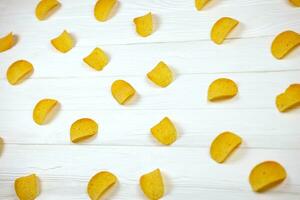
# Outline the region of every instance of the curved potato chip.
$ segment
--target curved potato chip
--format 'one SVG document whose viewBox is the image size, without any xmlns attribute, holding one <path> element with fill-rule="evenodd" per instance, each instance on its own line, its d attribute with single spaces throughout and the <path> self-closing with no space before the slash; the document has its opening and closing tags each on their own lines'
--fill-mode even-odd
<svg viewBox="0 0 300 200">
<path fill-rule="evenodd" d="M 0 136 L 0 156 L 1 156 L 4 146 L 4 142 L 2 138 Z"/>
<path fill-rule="evenodd" d="M 14 184 L 15 190 L 16 193 L 20 200 L 34 200 L 39 194 L 39 181 L 38 177 L 34 174 L 30 174 L 32 175 L 21 177 L 16 179 Z"/>
<path fill-rule="evenodd" d="M 219 163 L 223 163 L 236 148 L 241 144 L 242 140 L 239 136 L 231 132 L 224 132 L 220 134 L 215 138 L 210 147 L 210 154 L 212 159 Z"/>
<path fill-rule="evenodd" d="M 90 137 L 98 133 L 98 125 L 94 120 L 87 118 L 83 118 L 74 122 L 71 127 L 70 132 L 70 137 L 72 142 L 75 143 L 81 141 Z"/>
<path fill-rule="evenodd" d="M 300 0 L 289 0 L 291 3 L 297 7 L 300 7 Z"/>
<path fill-rule="evenodd" d="M 154 137 L 161 143 L 165 145 L 169 145 L 175 142 L 177 138 L 177 133 L 176 129 L 171 120 L 167 117 L 165 117 L 157 124 L 151 128 L 151 132 Z"/>
<path fill-rule="evenodd" d="M 88 56 L 83 59 L 85 63 L 86 63 L 91 67 L 98 71 L 102 70 L 108 63 L 109 62 L 109 58 L 108 57 L 103 50 L 99 48 L 95 48 Z"/>
<path fill-rule="evenodd" d="M 53 99 L 41 99 L 36 105 L 33 111 L 33 119 L 38 125 L 42 125 L 46 123 L 49 119 L 51 117 L 53 117 L 54 112 L 52 111 L 55 111 L 55 107 L 58 105 L 58 101 Z"/>
<path fill-rule="evenodd" d="M 13 47 L 15 43 L 15 41 L 13 33 L 12 32 L 10 33 L 5 36 L 1 38 L 0 39 L 0 52 L 3 52 Z"/>
<path fill-rule="evenodd" d="M 249 176 L 249 181 L 252 188 L 255 192 L 262 192 L 280 183 L 285 179 L 287 175 L 285 169 L 278 163 L 274 161 L 265 161 L 255 166 L 252 170 Z"/>
<path fill-rule="evenodd" d="M 284 93 L 279 94 L 276 98 L 276 105 L 278 109 L 280 112 L 284 112 L 291 109 L 297 107 L 299 104 L 300 106 L 300 84 L 292 84 L 286 89 Z"/>
<path fill-rule="evenodd" d="M 225 39 L 227 36 L 239 23 L 238 21 L 232 18 L 228 17 L 224 17 L 220 19 L 213 25 L 211 32 L 211 40 L 217 44 L 222 44 Z"/>
<path fill-rule="evenodd" d="M 114 81 L 111 87 L 111 91 L 113 96 L 118 103 L 120 104 L 124 104 L 136 93 L 134 88 L 127 82 L 123 80 L 118 80 Z"/>
<path fill-rule="evenodd" d="M 45 20 L 54 9 L 58 7 L 61 4 L 56 0 L 41 0 L 36 7 L 35 12 L 36 17 L 40 20 Z"/>
<path fill-rule="evenodd" d="M 162 61 L 158 63 L 155 68 L 153 68 L 148 74 L 147 72 L 147 77 L 153 82 L 157 85 L 161 87 L 166 87 L 173 81 L 173 77 L 172 72 L 168 66 L 163 62 Z"/>
<path fill-rule="evenodd" d="M 198 11 L 202 9 L 210 0 L 195 0 L 195 6 Z"/>
<path fill-rule="evenodd" d="M 163 178 L 159 169 L 157 169 L 153 171 L 143 175 L 140 178 L 140 186 L 145 195 L 150 199 L 155 200 L 157 200 L 163 197 L 164 193 L 164 187 Z"/>
<path fill-rule="evenodd" d="M 211 83 L 208 89 L 208 100 L 213 101 L 219 100 L 226 99 L 233 97 L 237 94 L 238 90 L 238 88 L 235 82 L 229 79 L 225 78 L 220 78 L 218 79 L 217 79 Z"/>
<path fill-rule="evenodd" d="M 10 66 L 7 71 L 7 78 L 8 82 L 12 85 L 16 85 L 16 84 L 21 82 L 22 81 L 27 77 L 32 74 L 33 70 L 33 65 L 29 62 L 25 60 L 19 60 L 10 65 Z"/>
<path fill-rule="evenodd" d="M 153 19 L 152 14 L 150 11 L 149 13 L 143 16 L 142 16 L 135 18 L 134 17 L 134 22 L 136 27 L 136 31 L 140 36 L 145 37 L 146 37 L 152 34 L 153 32 Z"/>
<path fill-rule="evenodd" d="M 51 40 L 52 45 L 59 51 L 63 53 L 65 53 L 72 49 L 74 46 L 74 41 L 71 35 L 70 35 L 65 29 L 58 37 Z"/>
<path fill-rule="evenodd" d="M 113 8 L 117 2 L 117 0 L 98 0 L 95 6 L 94 11 L 94 15 L 97 20 L 102 22 L 107 21 L 111 12 Z"/>
<path fill-rule="evenodd" d="M 300 35 L 297 33 L 293 31 L 285 31 L 276 36 L 272 43 L 271 50 L 273 56 L 278 59 L 281 59 L 286 56 L 289 52 L 300 44 Z"/>
<path fill-rule="evenodd" d="M 113 174 L 107 171 L 102 171 L 104 172 L 100 172 L 93 176 L 90 180 L 87 187 L 87 192 L 91 200 L 99 200 L 101 196 L 117 182 L 117 177 Z"/>
</svg>

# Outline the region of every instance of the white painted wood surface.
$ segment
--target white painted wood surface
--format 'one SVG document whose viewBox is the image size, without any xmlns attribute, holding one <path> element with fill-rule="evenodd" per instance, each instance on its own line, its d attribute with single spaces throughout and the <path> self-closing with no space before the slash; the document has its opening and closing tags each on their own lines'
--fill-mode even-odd
<svg viewBox="0 0 300 200">
<path fill-rule="evenodd" d="M 145 199 L 138 186 L 139 175 L 160 167 L 165 177 L 167 192 L 164 199 L 181 200 L 196 200 L 200 199 L 215 200 L 300 200 L 300 132 L 298 126 L 300 115 L 300 109 L 284 114 L 277 112 L 274 103 L 275 96 L 283 91 L 291 83 L 300 82 L 300 48 L 296 49 L 282 61 L 275 60 L 270 53 L 270 44 L 275 35 L 289 29 L 300 32 L 300 9 L 291 6 L 287 0 L 215 0 L 200 12 L 195 11 L 193 0 L 121 0 L 114 16 L 107 23 L 100 23 L 95 20 L 92 12 L 95 1 L 61 0 L 62 7 L 46 21 L 40 22 L 33 16 L 37 0 L 0 0 L 0 36 L 4 35 L 11 31 L 18 35 L 19 42 L 13 49 L 0 54 L 0 136 L 5 140 L 5 146 L 0 158 L 0 199 L 11 200 L 16 199 L 13 188 L 13 181 L 17 177 L 36 172 L 41 178 L 42 192 L 38 199 L 44 200 L 63 199 L 88 199 L 85 189 L 89 178 L 98 171 L 107 170 L 114 172 L 119 178 L 118 186 L 103 199 L 117 199 L 122 200 Z M 276 160 L 284 165 L 289 175 L 283 184 L 263 194 L 257 194 L 252 192 L 248 183 L 248 175 L 252 167 L 263 160 Z M 244 142 L 239 150 L 235 152 L 225 164 L 220 165 L 211 160 L 208 153 L 210 143 L 217 134 L 225 130 L 231 130 L 242 136 Z M 220 77 L 228 77 L 234 79 L 239 85 L 239 95 L 231 100 L 219 103 L 209 103 L 206 99 L 207 88 L 211 81 Z M 98 136 L 89 141 L 75 145 L 69 142 L 69 128 L 73 121 L 81 117 L 91 117 L 101 125 Z M 149 128 L 164 116 L 168 116 L 175 122 L 180 134 L 179 139 L 171 147 L 162 147 L 150 136 Z M 52 122 L 45 126 L 38 126 L 31 120 L 32 108 L 38 100 L 45 97 L 57 98 L 62 104 L 61 110 Z M 214 21 L 223 16 L 229 16 L 237 19 L 242 23 L 221 46 L 214 45 L 209 39 L 210 29 Z M 31 78 L 20 85 L 15 87 L 9 85 L 5 78 L 8 65 L 19 59 L 27 59 L 33 63 L 35 71 Z M 176 75 L 176 80 L 166 89 L 157 88 L 146 80 L 145 74 L 162 59 L 171 66 Z M 110 86 L 113 81 L 120 78 L 127 80 L 137 89 L 138 98 L 128 106 L 119 106 L 110 95 Z M 158 20 L 156 33 L 147 38 L 141 38 L 136 35 L 132 21 L 134 17 L 142 15 L 149 11 L 153 12 Z M 96 46 L 103 48 L 109 55 L 111 60 L 108 66 L 100 73 L 89 69 L 81 60 Z M 76 38 L 76 47 L 66 54 L 60 54 L 54 50 L 49 41 L 64 29 L 70 31 Z"/>
</svg>

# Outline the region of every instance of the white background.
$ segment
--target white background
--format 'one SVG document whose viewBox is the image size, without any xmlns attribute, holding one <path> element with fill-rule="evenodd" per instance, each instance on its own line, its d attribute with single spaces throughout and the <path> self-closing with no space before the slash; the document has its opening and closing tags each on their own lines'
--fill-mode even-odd
<svg viewBox="0 0 300 200">
<path fill-rule="evenodd" d="M 61 0 L 62 6 L 46 21 L 38 21 L 33 14 L 38 0 L 0 0 L 0 33 L 1 37 L 12 31 L 18 38 L 18 44 L 10 50 L 0 54 L 0 135 L 5 141 L 4 150 L 0 158 L 0 199 L 7 200 L 16 199 L 13 186 L 15 178 L 35 172 L 40 177 L 42 189 L 39 200 L 71 200 L 88 199 L 86 192 L 87 183 L 90 177 L 101 170 L 109 170 L 118 176 L 118 185 L 103 199 L 115 199 L 122 200 L 145 199 L 138 185 L 140 175 L 159 167 L 165 177 L 166 191 L 164 199 L 175 200 L 300 200 L 300 133 L 299 129 L 300 109 L 283 114 L 278 112 L 274 103 L 276 95 L 284 91 L 290 84 L 300 82 L 300 48 L 296 49 L 283 60 L 277 60 L 270 54 L 270 46 L 275 35 L 286 30 L 300 31 L 300 9 L 289 4 L 287 0 L 214 0 L 201 11 L 196 11 L 193 0 L 120 0 L 115 13 L 109 21 L 102 23 L 95 20 L 93 14 L 94 0 Z M 263 194 L 257 194 L 251 191 L 248 181 L 248 175 L 253 166 L 264 160 L 277 160 L 287 169 L 288 177 L 281 185 Z M 209 145 L 216 135 L 225 130 L 233 131 L 243 137 L 243 145 L 222 165 L 216 163 L 209 157 Z M 217 103 L 209 103 L 206 99 L 207 87 L 215 78 L 226 77 L 235 80 L 239 87 L 239 95 L 231 100 Z M 100 130 L 97 136 L 81 144 L 71 144 L 69 137 L 69 128 L 74 121 L 83 117 L 91 117 L 99 123 Z M 164 117 L 168 116 L 176 124 L 179 134 L 178 140 L 170 147 L 161 146 L 150 135 L 149 129 Z M 55 98 L 62 104 L 58 114 L 47 126 L 37 126 L 32 119 L 32 110 L 37 101 L 43 98 Z M 215 21 L 224 16 L 232 17 L 240 21 L 239 26 L 230 34 L 230 38 L 220 46 L 214 44 L 209 37 L 211 27 Z M 6 79 L 6 71 L 10 64 L 19 59 L 26 59 L 34 65 L 35 71 L 31 77 L 20 85 L 11 87 Z M 154 67 L 161 59 L 173 69 L 176 79 L 170 86 L 164 89 L 156 87 L 146 79 L 146 73 Z M 110 95 L 110 84 L 117 79 L 125 79 L 137 89 L 138 97 L 127 106 L 120 106 Z M 141 38 L 135 32 L 133 18 L 145 14 L 150 11 L 155 14 L 156 30 L 149 38 Z M 89 54 L 97 46 L 106 51 L 110 57 L 110 62 L 103 71 L 99 72 L 93 70 L 83 63 L 82 58 Z M 66 28 L 76 39 L 76 46 L 66 54 L 59 53 L 50 44 L 50 40 L 60 34 Z"/>
</svg>

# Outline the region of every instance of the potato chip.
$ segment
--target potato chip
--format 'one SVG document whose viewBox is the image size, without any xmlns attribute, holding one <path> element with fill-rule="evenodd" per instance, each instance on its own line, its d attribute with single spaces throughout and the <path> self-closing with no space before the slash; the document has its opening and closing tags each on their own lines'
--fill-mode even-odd
<svg viewBox="0 0 300 200">
<path fill-rule="evenodd" d="M 0 156 L 1 156 L 4 146 L 4 142 L 2 138 L 0 136 Z"/>
<path fill-rule="evenodd" d="M 151 132 L 154 137 L 161 143 L 165 145 L 169 145 L 175 142 L 177 138 L 177 133 L 176 129 L 171 120 L 167 117 L 165 117 L 157 124 L 151 128 Z"/>
<path fill-rule="evenodd" d="M 162 61 L 158 63 L 155 68 L 153 68 L 148 74 L 147 72 L 147 77 L 153 82 L 157 85 L 161 87 L 166 87 L 173 81 L 173 77 L 172 72 L 168 66 L 163 62 Z"/>
<path fill-rule="evenodd" d="M 255 192 L 261 192 L 266 191 L 266 190 L 271 188 L 285 180 L 287 174 L 283 166 L 278 163 L 274 161 L 265 161 L 255 166 L 252 170 L 249 176 L 249 181 L 252 188 Z"/>
<path fill-rule="evenodd" d="M 16 179 L 14 184 L 15 190 L 16 193 L 20 200 L 33 200 L 37 198 L 40 192 L 39 182 L 39 178 L 34 174 L 30 174 L 32 175 L 21 177 Z"/>
<path fill-rule="evenodd" d="M 229 79 L 225 78 L 220 78 L 218 79 L 217 79 L 211 83 L 208 89 L 208 100 L 213 101 L 221 100 L 226 99 L 233 97 L 237 94 L 238 90 L 238 88 L 235 82 Z"/>
<path fill-rule="evenodd" d="M 143 175 L 140 178 L 140 186 L 142 190 L 147 197 L 152 200 L 157 200 L 163 197 L 164 195 L 164 185 L 163 178 L 159 169 L 157 169 L 153 171 Z"/>
<path fill-rule="evenodd" d="M 232 18 L 228 17 L 224 17 L 220 19 L 213 25 L 211 32 L 211 40 L 217 44 L 222 44 L 225 39 L 227 36 L 239 23 L 238 21 Z"/>
<path fill-rule="evenodd" d="M 83 118 L 74 122 L 71 127 L 70 132 L 70 137 L 72 142 L 75 143 L 81 141 L 90 137 L 98 133 L 98 125 L 94 120 L 87 118 Z"/>
<path fill-rule="evenodd" d="M 54 113 L 54 112 L 59 104 L 57 100 L 53 99 L 41 99 L 36 105 L 33 111 L 33 119 L 38 125 L 42 125 L 46 123 L 53 117 Z"/>
<path fill-rule="evenodd" d="M 71 35 L 70 35 L 65 29 L 58 37 L 51 40 L 52 45 L 59 51 L 63 53 L 65 53 L 72 49 L 74 46 L 74 41 Z"/>
<path fill-rule="evenodd" d="M 145 37 L 146 37 L 152 34 L 153 32 L 153 17 L 151 12 L 149 12 L 149 13 L 143 16 L 142 16 L 135 18 L 134 17 L 134 22 L 136 27 L 136 31 L 140 36 Z"/>
<path fill-rule="evenodd" d="M 109 58 L 108 57 L 103 50 L 99 48 L 95 48 L 88 56 L 83 59 L 85 63 L 86 63 L 91 67 L 98 71 L 102 70 L 108 63 L 109 62 Z"/>
<path fill-rule="evenodd" d="M 220 134 L 215 138 L 210 147 L 210 154 L 212 159 L 219 163 L 223 163 L 236 148 L 241 144 L 242 140 L 239 136 L 231 132 L 224 132 Z"/>
<path fill-rule="evenodd" d="M 284 112 L 296 107 L 299 105 L 300 105 L 300 84 L 292 84 L 286 89 L 284 93 L 279 94 L 276 98 L 276 105 L 278 109 L 280 112 Z"/>
<path fill-rule="evenodd" d="M 87 192 L 91 200 L 99 200 L 101 196 L 117 182 L 117 177 L 113 174 L 107 171 L 102 171 L 93 176 L 90 180 L 87 187 Z"/>
<path fill-rule="evenodd" d="M 54 10 L 60 6 L 60 3 L 56 0 L 41 0 L 36 7 L 35 12 L 36 17 L 40 20 L 45 20 Z"/>
<path fill-rule="evenodd" d="M 300 35 L 297 33 L 293 31 L 285 31 L 276 36 L 272 43 L 271 50 L 272 53 L 275 58 L 280 59 L 284 58 L 289 52 L 300 44 Z"/>
<path fill-rule="evenodd" d="M 211 0 L 195 0 L 195 6 L 198 11 L 201 10 L 202 10 L 202 8 Z"/>
<path fill-rule="evenodd" d="M 133 97 L 136 92 L 134 88 L 127 82 L 123 80 L 118 80 L 114 81 L 111 87 L 111 91 L 113 96 L 118 103 L 123 105 L 124 104 L 132 97 Z"/>
<path fill-rule="evenodd" d="M 7 78 L 8 82 L 12 85 L 15 85 L 19 83 L 29 76 L 30 75 L 31 75 L 34 69 L 33 70 L 33 65 L 29 62 L 25 60 L 19 60 L 10 65 L 10 66 L 7 71 Z"/>
<path fill-rule="evenodd" d="M 117 2 L 117 0 L 98 0 L 95 6 L 94 11 L 94 15 L 97 20 L 102 22 L 107 21 L 111 12 L 113 8 Z"/>
<path fill-rule="evenodd" d="M 1 38 L 0 39 L 0 52 L 3 52 L 11 48 L 15 45 L 15 41 L 13 33 L 12 32 L 7 35 Z"/>
<path fill-rule="evenodd" d="M 298 7 L 300 7 L 300 0 L 289 0 L 292 4 Z"/>
</svg>

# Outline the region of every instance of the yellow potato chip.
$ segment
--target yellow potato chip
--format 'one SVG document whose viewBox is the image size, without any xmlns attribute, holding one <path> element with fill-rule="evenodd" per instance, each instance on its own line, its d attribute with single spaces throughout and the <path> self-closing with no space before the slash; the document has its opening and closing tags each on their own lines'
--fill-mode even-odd
<svg viewBox="0 0 300 200">
<path fill-rule="evenodd" d="M 21 177 L 16 179 L 14 184 L 15 190 L 16 193 L 20 200 L 33 200 L 37 198 L 39 194 L 39 181 L 38 177 L 34 174 L 30 174 L 32 175 Z"/>
<path fill-rule="evenodd" d="M 249 176 L 249 181 L 253 191 L 257 192 L 261 192 L 265 191 L 278 184 L 285 180 L 287 174 L 284 168 L 278 163 L 274 161 L 265 161 L 255 166 L 252 170 Z"/>
<path fill-rule="evenodd" d="M 208 100 L 213 101 L 221 100 L 226 99 L 233 97 L 237 94 L 238 90 L 238 88 L 235 82 L 229 79 L 225 78 L 219 78 L 211 83 L 208 89 Z"/>
<path fill-rule="evenodd" d="M 22 81 L 30 75 L 31 75 L 34 69 L 33 70 L 33 65 L 29 62 L 25 60 L 19 60 L 10 65 L 10 66 L 7 71 L 7 78 L 8 82 L 12 85 L 16 85 L 16 84 L 21 82 Z"/>
<path fill-rule="evenodd" d="M 163 62 L 162 61 L 158 63 L 155 68 L 153 68 L 148 74 L 147 72 L 147 77 L 153 82 L 157 85 L 161 87 L 166 87 L 173 81 L 173 77 L 172 72 L 168 66 Z"/>
<path fill-rule="evenodd" d="M 54 113 L 55 110 L 56 111 L 55 107 L 56 109 L 58 105 L 59 104 L 57 100 L 51 99 L 41 99 L 36 105 L 33 111 L 33 119 L 38 125 L 42 125 L 46 123 L 53 117 Z"/>
<path fill-rule="evenodd" d="M 15 41 L 13 33 L 12 32 L 7 35 L 1 38 L 0 39 L 0 52 L 3 52 L 11 48 L 15 45 Z"/>
<path fill-rule="evenodd" d="M 142 16 L 135 18 L 134 17 L 134 22 L 136 27 L 136 31 L 140 36 L 145 37 L 146 37 L 152 34 L 153 32 L 153 17 L 151 12 L 149 12 L 149 13 L 143 16 Z"/>
<path fill-rule="evenodd" d="M 59 7 L 60 3 L 56 0 L 41 0 L 36 7 L 35 12 L 36 17 L 40 20 L 45 20 L 55 9 Z"/>
<path fill-rule="evenodd" d="M 108 57 L 103 50 L 99 48 L 95 48 L 88 56 L 83 59 L 85 63 L 86 63 L 91 67 L 98 71 L 102 70 L 108 63 L 109 62 L 109 58 Z"/>
<path fill-rule="evenodd" d="M 297 33 L 293 31 L 285 31 L 276 36 L 272 43 L 271 47 L 271 51 L 274 57 L 278 59 L 281 59 L 285 57 L 289 52 L 300 44 L 300 35 Z"/>
<path fill-rule="evenodd" d="M 210 154 L 212 159 L 219 163 L 223 163 L 236 148 L 241 144 L 242 140 L 239 136 L 231 132 L 224 132 L 220 134 L 215 138 L 210 147 Z"/>
<path fill-rule="evenodd" d="M 75 143 L 81 141 L 90 137 L 98 133 L 98 125 L 94 120 L 87 118 L 83 118 L 74 122 L 71 127 L 70 132 L 70 137 L 72 142 Z"/>
<path fill-rule="evenodd" d="M 300 0 L 289 0 L 292 4 L 298 7 L 300 7 Z"/>
<path fill-rule="evenodd" d="M 140 186 L 142 190 L 147 197 L 152 200 L 157 200 L 163 197 L 164 195 L 164 185 L 163 178 L 159 169 L 157 169 L 153 171 L 143 175 L 140 178 Z"/>
<path fill-rule="evenodd" d="M 65 53 L 72 49 L 74 46 L 74 41 L 71 35 L 70 35 L 65 29 L 58 37 L 51 40 L 52 45 L 59 51 L 63 53 Z"/>
<path fill-rule="evenodd" d="M 87 192 L 91 200 L 99 200 L 101 196 L 117 182 L 117 177 L 113 174 L 107 171 L 102 171 L 93 176 L 90 180 L 87 187 Z"/>
<path fill-rule="evenodd" d="M 117 2 L 117 0 L 98 0 L 95 6 L 94 11 L 94 15 L 97 20 L 102 22 L 107 21 L 111 12 L 113 8 Z"/>
<path fill-rule="evenodd" d="M 132 97 L 133 97 L 136 92 L 134 88 L 127 82 L 123 80 L 118 80 L 114 81 L 111 87 L 112 96 L 113 96 L 118 103 L 123 105 L 124 104 Z"/>
<path fill-rule="evenodd" d="M 228 17 L 224 17 L 220 19 L 213 25 L 211 32 L 211 40 L 217 44 L 222 44 L 225 39 L 227 36 L 239 23 L 238 21 L 232 18 Z"/>
<path fill-rule="evenodd" d="M 0 156 L 1 156 L 4 146 L 4 142 L 2 138 L 0 136 Z"/>
<path fill-rule="evenodd" d="M 167 117 L 165 117 L 157 124 L 151 128 L 151 132 L 154 137 L 161 143 L 165 145 L 169 145 L 175 142 L 177 138 L 177 133 L 176 129 L 171 120 Z"/>
<path fill-rule="evenodd" d="M 197 10 L 201 10 L 210 0 L 195 0 L 195 6 Z"/>
<path fill-rule="evenodd" d="M 299 105 L 300 105 L 300 84 L 292 84 L 286 89 L 284 93 L 279 94 L 276 98 L 276 105 L 278 109 L 280 112 L 284 112 L 296 107 Z"/>
</svg>

